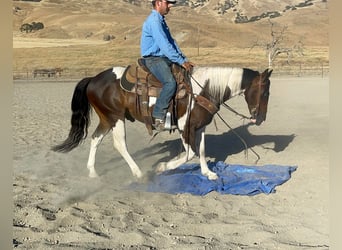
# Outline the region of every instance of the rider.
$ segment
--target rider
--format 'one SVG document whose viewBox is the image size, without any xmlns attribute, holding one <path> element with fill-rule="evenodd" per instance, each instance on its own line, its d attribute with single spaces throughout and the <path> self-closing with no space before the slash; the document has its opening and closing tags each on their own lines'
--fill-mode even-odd
<svg viewBox="0 0 342 250">
<path fill-rule="evenodd" d="M 164 130 L 165 117 L 168 109 L 169 103 L 176 91 L 177 84 L 171 71 L 171 64 L 175 63 L 180 65 L 186 69 L 186 71 L 190 71 L 194 64 L 187 59 L 180 49 L 170 32 L 165 20 L 165 16 L 169 11 L 171 6 L 176 3 L 176 0 L 152 0 L 152 4 L 153 8 L 150 14 L 145 21 L 142 28 L 142 32 L 140 44 L 141 48 L 141 54 L 145 61 L 145 65 L 151 72 L 163 85 L 162 89 L 154 107 L 152 115 L 154 119 L 154 123 L 153 126 L 159 131 Z"/>
</svg>

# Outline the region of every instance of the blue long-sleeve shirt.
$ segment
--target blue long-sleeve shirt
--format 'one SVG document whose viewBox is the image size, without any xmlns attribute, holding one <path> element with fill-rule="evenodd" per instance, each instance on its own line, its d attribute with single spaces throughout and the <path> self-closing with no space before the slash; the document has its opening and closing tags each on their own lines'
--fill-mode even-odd
<svg viewBox="0 0 342 250">
<path fill-rule="evenodd" d="M 171 35 L 168 27 L 163 16 L 158 12 L 156 10 L 152 10 L 151 14 L 147 18 L 144 23 L 142 29 L 141 41 L 140 42 L 141 56 L 157 56 L 166 57 L 173 62 L 181 65 L 185 62 L 188 61 Z"/>
</svg>

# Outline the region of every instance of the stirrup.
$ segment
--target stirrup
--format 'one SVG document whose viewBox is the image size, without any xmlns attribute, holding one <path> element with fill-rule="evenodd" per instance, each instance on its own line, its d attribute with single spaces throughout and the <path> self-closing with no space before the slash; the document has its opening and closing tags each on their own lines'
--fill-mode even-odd
<svg viewBox="0 0 342 250">
<path fill-rule="evenodd" d="M 171 130 L 172 127 L 171 122 L 171 113 L 169 112 L 167 112 L 165 122 L 165 127 L 164 125 L 165 129 L 170 130 Z"/>
</svg>

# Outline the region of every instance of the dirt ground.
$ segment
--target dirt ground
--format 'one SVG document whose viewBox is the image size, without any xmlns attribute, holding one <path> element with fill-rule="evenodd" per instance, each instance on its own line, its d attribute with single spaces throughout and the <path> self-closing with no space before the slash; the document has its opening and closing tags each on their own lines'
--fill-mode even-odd
<svg viewBox="0 0 342 250">
<path fill-rule="evenodd" d="M 96 168 L 100 176 L 94 180 L 89 178 L 86 166 L 90 139 L 70 153 L 64 154 L 52 152 L 49 148 L 66 138 L 69 131 L 71 98 L 76 82 L 36 82 L 14 81 L 13 115 L 14 177 L 13 197 L 14 203 L 13 237 L 15 246 L 19 249 L 312 249 L 329 249 L 329 221 L 328 217 L 329 185 L 328 127 L 329 115 L 329 78 L 272 78 L 268 115 L 265 123 L 258 127 L 249 125 L 226 109 L 221 109 L 220 113 L 235 130 L 260 157 L 258 164 L 298 165 L 290 180 L 276 188 L 276 192 L 268 195 L 262 194 L 251 196 L 223 195 L 213 192 L 203 196 L 184 194 L 173 195 L 130 190 L 126 187 L 135 180 L 126 163 L 113 148 L 110 134 L 106 137 L 98 150 Z M 163 133 L 150 142 L 150 138 L 143 124 L 127 122 L 128 150 L 146 175 L 150 174 L 160 161 L 165 161 L 178 154 L 181 143 L 177 134 Z M 208 160 L 249 165 L 254 163 L 256 157 L 250 149 L 246 159 L 243 145 L 232 131 L 217 119 L 218 131 L 213 124 L 208 127 L 206 140 Z M 244 113 L 248 112 L 243 97 L 237 97 L 229 101 L 229 105 Z M 97 124 L 97 118 L 94 112 L 90 135 Z"/>
</svg>

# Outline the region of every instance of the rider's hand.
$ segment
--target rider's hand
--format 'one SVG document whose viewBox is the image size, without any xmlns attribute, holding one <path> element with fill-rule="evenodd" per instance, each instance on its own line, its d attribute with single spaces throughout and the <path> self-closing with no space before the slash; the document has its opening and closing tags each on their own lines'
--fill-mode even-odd
<svg viewBox="0 0 342 250">
<path fill-rule="evenodd" d="M 184 67 L 186 71 L 189 72 L 190 72 L 192 68 L 194 65 L 194 63 L 190 62 L 184 62 L 182 65 L 183 69 Z"/>
</svg>

